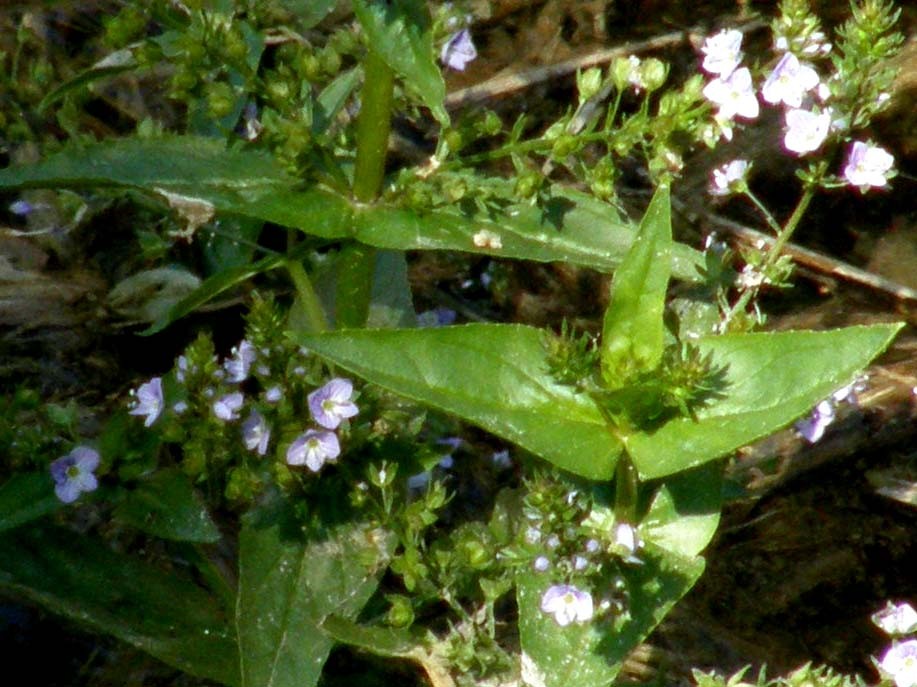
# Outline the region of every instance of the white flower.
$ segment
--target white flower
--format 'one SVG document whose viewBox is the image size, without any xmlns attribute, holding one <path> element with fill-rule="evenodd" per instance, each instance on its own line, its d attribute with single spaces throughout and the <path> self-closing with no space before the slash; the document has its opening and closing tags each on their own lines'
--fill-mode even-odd
<svg viewBox="0 0 917 687">
<path fill-rule="evenodd" d="M 310 429 L 295 439 L 288 449 L 286 455 L 286 461 L 289 465 L 296 466 L 306 465 L 312 472 L 318 472 L 326 461 L 334 461 L 340 454 L 340 445 L 336 435 L 329 431 L 321 431 Z"/>
<path fill-rule="evenodd" d="M 717 78 L 708 83 L 703 90 L 704 97 L 720 107 L 716 117 L 721 120 L 733 118 L 737 115 L 751 120 L 759 115 L 759 105 L 753 89 L 751 75 L 747 68 L 740 68 L 725 78 Z"/>
<path fill-rule="evenodd" d="M 829 112 L 816 113 L 799 109 L 791 109 L 786 111 L 785 118 L 787 129 L 784 140 L 784 144 L 787 149 L 798 154 L 803 154 L 817 150 L 822 144 L 827 136 L 831 122 L 831 116 Z"/>
<path fill-rule="evenodd" d="M 740 186 L 744 184 L 749 166 L 748 161 L 743 159 L 736 159 L 713 171 L 713 182 L 710 191 L 713 195 L 721 196 L 728 195 L 738 190 Z"/>
<path fill-rule="evenodd" d="M 351 400 L 353 393 L 353 385 L 350 380 L 342 378 L 334 378 L 318 389 L 309 394 L 307 398 L 310 411 L 317 424 L 327 429 L 336 429 L 344 419 L 351 418 L 358 414 L 358 408 Z"/>
<path fill-rule="evenodd" d="M 228 381 L 235 383 L 240 383 L 244 381 L 248 378 L 251 366 L 257 356 L 257 352 L 253 345 L 244 338 L 238 346 L 233 348 L 231 352 L 233 357 L 224 363 L 224 367 L 229 376 Z"/>
<path fill-rule="evenodd" d="M 879 662 L 880 669 L 886 674 L 893 679 L 897 687 L 917 687 L 917 640 L 913 639 L 893 644 L 886 652 Z"/>
<path fill-rule="evenodd" d="M 470 31 L 466 28 L 459 31 L 452 35 L 443 46 L 440 56 L 440 60 L 449 67 L 458 71 L 463 71 L 468 63 L 477 57 L 477 52 L 471 37 Z"/>
<path fill-rule="evenodd" d="M 271 431 L 266 421 L 262 415 L 255 410 L 253 410 L 245 421 L 242 426 L 243 441 L 247 449 L 251 451 L 256 451 L 258 455 L 264 456 L 267 451 L 270 439 Z"/>
<path fill-rule="evenodd" d="M 722 78 L 728 77 L 738 66 L 742 59 L 741 46 L 743 36 L 741 32 L 734 30 L 724 30 L 706 39 L 701 49 L 705 56 L 702 65 L 703 69 L 709 73 L 714 74 Z"/>
<path fill-rule="evenodd" d="M 624 556 L 625 563 L 642 564 L 642 562 L 635 554 L 642 545 L 642 543 L 634 527 L 630 523 L 622 522 L 616 526 L 615 533 L 615 544 L 618 549 Z"/>
<path fill-rule="evenodd" d="M 215 401 L 212 405 L 212 411 L 217 418 L 224 421 L 233 421 L 239 418 L 239 412 L 244 402 L 244 395 L 240 392 L 234 392 L 223 396 Z"/>
<path fill-rule="evenodd" d="M 60 500 L 65 503 L 71 503 L 77 499 L 82 492 L 94 491 L 99 486 L 94 473 L 100 462 L 100 456 L 94 449 L 84 446 L 77 446 L 67 455 L 59 458 L 50 465 L 50 471 L 55 484 L 55 493 Z"/>
<path fill-rule="evenodd" d="M 144 427 L 150 427 L 159 417 L 164 407 L 164 401 L 162 385 L 162 381 L 160 377 L 154 377 L 147 382 L 141 385 L 134 393 L 136 400 L 128 413 L 132 415 L 145 416 Z"/>
<path fill-rule="evenodd" d="M 889 601 L 886 607 L 871 616 L 872 622 L 886 633 L 893 636 L 910 634 L 917 630 L 917 612 L 910 604 L 905 602 L 894 604 Z"/>
<path fill-rule="evenodd" d="M 788 106 L 796 108 L 800 107 L 804 94 L 818 86 L 820 82 L 818 75 L 812 67 L 799 62 L 798 58 L 788 51 L 781 59 L 762 87 L 762 96 L 767 103 L 775 104 L 782 102 Z"/>
<path fill-rule="evenodd" d="M 894 163 L 894 157 L 881 147 L 868 145 L 860 141 L 856 141 L 851 146 L 843 173 L 844 178 L 853 186 L 857 186 L 864 192 L 871 187 L 882 187 L 886 186 L 889 173 Z"/>
<path fill-rule="evenodd" d="M 573 622 L 588 622 L 592 618 L 594 610 L 592 596 L 587 592 L 582 591 L 571 585 L 553 585 L 542 596 L 540 608 L 544 613 L 553 614 L 557 623 L 563 627 Z"/>
</svg>

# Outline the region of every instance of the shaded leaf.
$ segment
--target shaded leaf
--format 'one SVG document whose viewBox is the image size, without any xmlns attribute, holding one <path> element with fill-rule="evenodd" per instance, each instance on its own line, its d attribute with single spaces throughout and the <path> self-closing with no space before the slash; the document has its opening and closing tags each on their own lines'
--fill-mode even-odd
<svg viewBox="0 0 917 687">
<path fill-rule="evenodd" d="M 309 687 L 317 683 L 334 641 L 321 630 L 321 624 L 332 613 L 348 618 L 354 618 L 375 590 L 379 576 L 387 563 L 393 543 L 389 534 L 362 523 L 345 523 L 309 537 L 297 520 L 292 505 L 282 498 L 276 496 L 272 501 L 259 507 L 244 518 L 240 539 L 239 594 L 236 619 L 243 685 L 254 687 Z"/>
<path fill-rule="evenodd" d="M 413 92 L 417 94 L 443 127 L 449 124 L 449 117 L 444 106 L 445 86 L 440 69 L 436 63 L 432 40 L 432 24 L 426 4 L 423 0 L 353 0 L 354 13 L 366 34 L 368 43 Z"/>
<path fill-rule="evenodd" d="M 99 541 L 56 527 L 32 526 L 0 535 L 0 591 L 38 604 L 51 611 L 118 638 L 190 674 L 230 685 L 239 685 L 238 662 L 234 636 L 226 618 L 215 597 L 174 571 L 165 571 L 109 549 Z"/>
<path fill-rule="evenodd" d="M 668 477 L 655 494 L 649 509 L 640 526 L 640 534 L 662 548 L 689 557 L 699 554 L 713 538 L 719 523 L 722 503 L 722 464 L 711 462 L 696 468 Z"/>
<path fill-rule="evenodd" d="M 131 492 L 115 511 L 115 517 L 123 522 L 155 536 L 172 540 L 194 542 L 213 543 L 220 540 L 221 534 L 209 515 L 203 501 L 193 488 L 190 478 L 178 469 L 165 469 L 157 472 Z"/>
<path fill-rule="evenodd" d="M 49 473 L 20 473 L 12 475 L 0 488 L 0 532 L 17 527 L 57 510 L 62 505 L 54 493 L 52 479 Z"/>
<path fill-rule="evenodd" d="M 627 566 L 623 574 L 629 597 L 628 609 L 622 614 L 611 613 L 587 623 L 574 623 L 561 628 L 552 616 L 540 610 L 541 598 L 549 587 L 557 583 L 549 575 L 528 571 L 517 576 L 517 594 L 520 640 L 523 653 L 523 672 L 533 676 L 529 683 L 549 687 L 604 687 L 612 683 L 620 671 L 625 658 L 661 621 L 677 601 L 694 585 L 704 569 L 703 558 L 686 558 L 668 553 L 649 544 L 639 553 L 644 564 Z M 593 596 L 596 606 L 598 601 L 596 592 Z"/>
<path fill-rule="evenodd" d="M 696 343 L 702 354 L 711 354 L 714 368 L 725 368 L 726 378 L 724 397 L 697 411 L 697 420 L 676 418 L 650 433 L 636 433 L 626 438 L 627 449 L 643 479 L 659 478 L 705 463 L 780 429 L 807 412 L 820 401 L 853 379 L 868 363 L 888 346 L 903 324 L 881 324 L 824 331 L 793 331 L 727 335 L 700 339 Z"/>
<path fill-rule="evenodd" d="M 296 341 L 359 376 L 405 396 L 455 414 L 525 448 L 564 469 L 595 479 L 611 478 L 621 445 L 610 433 L 599 410 L 589 398 L 555 382 L 547 373 L 541 330 L 526 326 L 473 324 L 461 326 L 425 329 L 359 330 L 295 336 Z"/>
</svg>

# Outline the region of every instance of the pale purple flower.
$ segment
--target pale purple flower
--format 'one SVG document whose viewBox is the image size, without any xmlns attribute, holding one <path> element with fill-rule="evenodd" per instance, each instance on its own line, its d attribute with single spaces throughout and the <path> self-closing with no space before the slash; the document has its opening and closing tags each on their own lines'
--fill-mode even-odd
<svg viewBox="0 0 917 687">
<path fill-rule="evenodd" d="M 410 491 L 421 491 L 427 488 L 431 480 L 432 475 L 430 471 L 425 471 L 409 476 L 407 479 L 407 486 Z"/>
<path fill-rule="evenodd" d="M 492 462 L 495 468 L 499 470 L 504 470 L 512 467 L 512 460 L 508 449 L 503 450 L 498 452 L 494 452 L 491 457 Z"/>
<path fill-rule="evenodd" d="M 257 352 L 253 345 L 244 338 L 238 346 L 233 348 L 231 352 L 233 357 L 224 362 L 224 367 L 229 376 L 228 381 L 235 383 L 240 383 L 244 381 L 248 378 L 251 366 L 257 356 Z"/>
<path fill-rule="evenodd" d="M 436 327 L 450 325 L 456 321 L 457 314 L 454 310 L 440 306 L 417 314 L 417 322 L 419 327 Z"/>
<path fill-rule="evenodd" d="M 438 466 L 446 470 L 452 469 L 454 465 L 454 459 L 451 454 L 447 454 L 442 457 L 438 463 Z"/>
<path fill-rule="evenodd" d="M 600 544 L 595 538 L 590 538 L 586 543 L 586 551 L 591 554 L 598 552 L 600 548 Z"/>
<path fill-rule="evenodd" d="M 240 392 L 234 392 L 223 396 L 216 400 L 212 405 L 212 409 L 215 416 L 219 419 L 225 421 L 233 421 L 239 419 L 239 411 L 242 407 L 244 402 L 244 395 Z"/>
<path fill-rule="evenodd" d="M 544 572 L 550 567 L 550 563 L 549 559 L 545 556 L 538 556 L 533 563 L 533 569 L 537 572 Z"/>
<path fill-rule="evenodd" d="M 872 622 L 887 634 L 894 636 L 898 636 L 910 634 L 917 630 L 917 612 L 910 604 L 905 602 L 893 604 L 890 600 L 884 608 L 871 616 Z"/>
<path fill-rule="evenodd" d="M 721 78 L 726 78 L 735 71 L 742 59 L 741 45 L 743 36 L 741 32 L 734 30 L 724 30 L 706 39 L 701 49 L 705 56 L 702 65 L 704 70 Z"/>
<path fill-rule="evenodd" d="M 188 403 L 182 400 L 177 402 L 173 404 L 172 409 L 175 414 L 180 415 L 188 410 Z"/>
<path fill-rule="evenodd" d="M 721 120 L 728 120 L 738 116 L 749 119 L 757 118 L 759 111 L 759 104 L 754 92 L 751 75 L 747 68 L 740 68 L 733 72 L 728 77 L 713 79 L 703 90 L 704 96 L 719 107 L 717 118 Z"/>
<path fill-rule="evenodd" d="M 524 536 L 527 543 L 533 544 L 539 542 L 543 533 L 537 527 L 531 526 L 526 529 Z"/>
<path fill-rule="evenodd" d="M 34 211 L 35 208 L 32 204 L 25 200 L 20 199 L 10 204 L 8 209 L 13 214 L 22 217 L 26 216 Z"/>
<path fill-rule="evenodd" d="M 150 427 L 159 417 L 164 407 L 164 401 L 162 385 L 162 381 L 160 377 L 155 377 L 143 384 L 133 393 L 135 397 L 135 401 L 129 411 L 130 415 L 145 416 L 144 427 Z"/>
<path fill-rule="evenodd" d="M 340 445 L 337 437 L 334 432 L 310 429 L 293 441 L 286 453 L 286 462 L 292 466 L 306 465 L 311 471 L 318 472 L 326 461 L 334 461 L 340 454 Z"/>
<path fill-rule="evenodd" d="M 843 173 L 844 178 L 853 186 L 857 186 L 863 193 L 871 187 L 882 187 L 886 186 L 889 173 L 894 163 L 894 157 L 884 149 L 878 146 L 872 146 L 857 140 L 851 146 Z"/>
<path fill-rule="evenodd" d="M 455 70 L 460 71 L 464 71 L 467 64 L 472 61 L 477 57 L 477 52 L 471 37 L 470 31 L 466 28 L 459 31 L 452 35 L 446 42 L 441 51 L 440 58 L 442 63 Z"/>
<path fill-rule="evenodd" d="M 353 386 L 350 380 L 342 378 L 334 378 L 323 386 L 308 395 L 308 405 L 313 418 L 321 426 L 327 429 L 336 429 L 344 419 L 350 418 L 358 414 L 358 407 L 352 402 Z"/>
<path fill-rule="evenodd" d="M 100 462 L 100 456 L 94 449 L 84 446 L 77 446 L 67 455 L 59 458 L 50 464 L 50 473 L 55 483 L 54 492 L 63 503 L 71 503 L 77 499 L 82 492 L 89 492 L 97 489 L 98 483 L 94 473 Z"/>
<path fill-rule="evenodd" d="M 560 538 L 555 534 L 551 534 L 547 539 L 545 543 L 549 549 L 553 549 L 557 548 L 560 544 Z"/>
<path fill-rule="evenodd" d="M 275 403 L 281 400 L 283 396 L 283 392 L 281 387 L 276 385 L 269 388 L 265 391 L 264 396 L 265 400 L 270 403 Z"/>
<path fill-rule="evenodd" d="M 710 189 L 711 194 L 718 196 L 723 196 L 728 195 L 738 190 L 745 182 L 749 166 L 748 161 L 743 159 L 737 159 L 713 170 L 713 182 Z"/>
<path fill-rule="evenodd" d="M 642 564 L 642 561 L 636 556 L 636 552 L 642 547 L 643 543 L 640 539 L 635 528 L 627 522 L 621 522 L 616 526 L 615 533 L 615 544 L 618 550 L 623 556 L 625 562 L 633 564 Z"/>
<path fill-rule="evenodd" d="M 893 679 L 897 687 L 917 687 L 917 640 L 912 639 L 902 642 L 893 644 L 886 652 L 878 664 L 880 669 L 887 675 Z"/>
<path fill-rule="evenodd" d="M 573 566 L 575 571 L 581 571 L 585 569 L 588 565 L 588 559 L 580 555 L 576 555 L 573 560 Z"/>
<path fill-rule="evenodd" d="M 833 403 L 829 400 L 824 400 L 816 406 L 808 417 L 795 423 L 795 429 L 804 439 L 810 443 L 816 443 L 822 438 L 827 428 L 835 419 L 835 409 Z"/>
<path fill-rule="evenodd" d="M 791 109 L 786 111 L 785 118 L 787 129 L 784 140 L 784 144 L 787 149 L 800 155 L 817 150 L 826 139 L 831 123 L 831 116 L 829 112 L 816 113 L 800 109 Z"/>
<path fill-rule="evenodd" d="M 256 451 L 258 455 L 264 456 L 267 451 L 271 434 L 270 428 L 262 415 L 254 409 L 243 423 L 242 428 L 243 442 L 248 450 L 252 451 Z"/>
<path fill-rule="evenodd" d="M 178 382 L 184 383 L 189 369 L 189 365 L 187 357 L 181 354 L 177 360 L 175 377 Z"/>
<path fill-rule="evenodd" d="M 776 104 L 781 102 L 790 107 L 797 108 L 801 106 L 803 97 L 807 92 L 817 87 L 820 82 L 818 75 L 812 67 L 799 61 L 794 54 L 787 52 L 783 56 L 765 82 L 762 88 L 762 96 L 767 103 Z"/>
<path fill-rule="evenodd" d="M 588 622 L 593 616 L 594 609 L 592 597 L 588 592 L 582 591 L 571 585 L 553 585 L 542 596 L 540 608 L 544 613 L 554 615 L 555 621 L 562 627 L 566 626 L 573 622 Z"/>
</svg>

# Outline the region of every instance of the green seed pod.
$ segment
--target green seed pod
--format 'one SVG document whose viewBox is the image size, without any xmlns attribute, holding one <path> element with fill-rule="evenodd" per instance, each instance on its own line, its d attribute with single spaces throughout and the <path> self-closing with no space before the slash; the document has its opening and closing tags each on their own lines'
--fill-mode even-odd
<svg viewBox="0 0 917 687">
<path fill-rule="evenodd" d="M 410 599 L 402 595 L 391 594 L 386 597 L 390 604 L 389 610 L 386 614 L 386 621 L 390 626 L 397 627 L 409 627 L 414 621 L 414 613 Z"/>
</svg>

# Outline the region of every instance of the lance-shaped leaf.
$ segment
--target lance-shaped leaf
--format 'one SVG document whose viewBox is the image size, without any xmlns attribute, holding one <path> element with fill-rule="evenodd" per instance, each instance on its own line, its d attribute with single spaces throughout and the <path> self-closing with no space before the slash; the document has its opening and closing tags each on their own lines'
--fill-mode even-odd
<svg viewBox="0 0 917 687">
<path fill-rule="evenodd" d="M 293 505 L 283 498 L 277 497 L 245 516 L 240 537 L 239 588 L 236 619 L 243 687 L 309 687 L 317 683 L 325 661 L 333 645 L 333 639 L 321 630 L 321 624 L 332 613 L 348 619 L 355 618 L 375 589 L 392 549 L 392 538 L 388 533 L 359 522 L 345 522 L 322 532 L 305 532 L 294 512 Z"/>
<path fill-rule="evenodd" d="M 193 675 L 230 685 L 239 685 L 238 661 L 234 636 L 229 621 L 215 596 L 174 571 L 163 570 L 126 555 L 114 552 L 101 542 L 59 527 L 33 525 L 3 534 L 0 538 L 0 592 L 29 600 L 51 611 L 113 636 L 147 652 L 165 662 Z"/>
<path fill-rule="evenodd" d="M 395 73 L 399 75 L 410 89 L 418 95 L 442 125 L 448 125 L 449 117 L 444 107 L 445 85 L 440 70 L 435 61 L 432 39 L 432 24 L 426 3 L 421 0 L 353 0 L 353 10 L 367 37 L 370 48 L 376 51 Z"/>
<path fill-rule="evenodd" d="M 485 214 L 474 207 L 445 209 L 422 213 L 383 204 L 355 208 L 349 199 L 325 188 L 303 188 L 268 155 L 251 150 L 229 149 L 218 139 L 187 136 L 166 136 L 153 139 L 112 139 L 87 145 L 71 144 L 41 162 L 0 170 L 0 190 L 35 187 L 108 187 L 141 189 L 159 198 L 179 212 L 188 223 L 204 223 L 220 211 L 298 229 L 310 235 L 328 239 L 354 238 L 374 247 L 401 250 L 456 250 L 544 262 L 564 261 L 608 272 L 614 271 L 634 240 L 634 227 L 607 204 L 572 190 L 560 190 L 542 208 L 523 203 Z M 681 279 L 698 281 L 703 256 L 685 245 L 675 244 L 672 250 L 672 274 Z M 500 241 L 480 241 L 485 236 L 496 236 Z"/>
<path fill-rule="evenodd" d="M 613 386 L 622 373 L 651 371 L 658 366 L 662 358 L 665 334 L 663 317 L 667 287 L 671 271 L 671 227 L 669 189 L 664 184 L 657 189 L 644 216 L 632 246 L 614 276 L 611 299 L 605 314 L 601 345 L 603 377 Z"/>
<path fill-rule="evenodd" d="M 726 377 L 722 397 L 697 411 L 697 419 L 677 418 L 650 432 L 634 433 L 626 439 L 628 451 L 643 479 L 663 477 L 710 461 L 782 428 L 805 413 L 837 389 L 848 383 L 876 356 L 886 348 L 904 324 L 879 324 L 818 332 L 802 331 L 725 335 L 698 340 L 696 344 L 703 354 L 712 354 L 712 367 L 723 369 Z"/>
<path fill-rule="evenodd" d="M 605 687 L 611 684 L 620 671 L 625 658 L 661 621 L 673 606 L 695 583 L 704 569 L 704 559 L 683 557 L 648 544 L 638 553 L 644 564 L 626 566 L 623 577 L 629 594 L 626 612 L 617 614 L 613 612 L 585 623 L 572 623 L 562 628 L 553 616 L 541 611 L 541 600 L 548 588 L 559 582 L 546 573 L 526 572 L 517 576 L 517 595 L 523 676 L 529 675 L 528 684 L 550 687 Z M 598 591 L 593 600 L 596 608 L 600 599 Z M 612 580 L 606 580 L 607 588 L 611 588 Z"/>
<path fill-rule="evenodd" d="M 54 493 L 52 479 L 46 471 L 41 473 L 19 473 L 12 476 L 0 486 L 0 532 L 17 527 L 54 511 L 61 507 L 61 503 Z"/>
<path fill-rule="evenodd" d="M 575 393 L 570 387 L 557 384 L 547 371 L 541 330 L 527 326 L 472 324 L 462 326 L 424 329 L 356 330 L 295 336 L 296 341 L 350 371 L 392 391 L 455 414 L 525 448 L 564 469 L 593 479 L 610 479 L 620 450 L 620 442 L 610 433 L 600 412 L 588 395 Z"/>
</svg>

